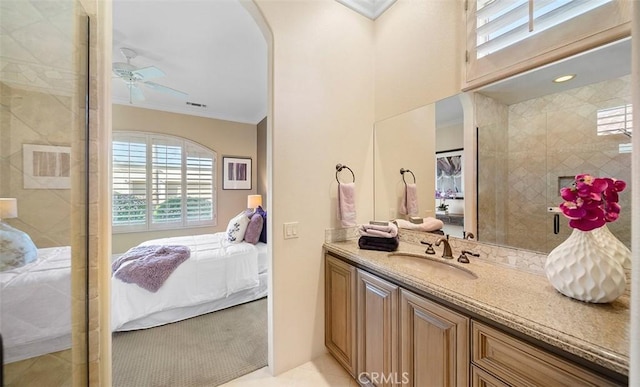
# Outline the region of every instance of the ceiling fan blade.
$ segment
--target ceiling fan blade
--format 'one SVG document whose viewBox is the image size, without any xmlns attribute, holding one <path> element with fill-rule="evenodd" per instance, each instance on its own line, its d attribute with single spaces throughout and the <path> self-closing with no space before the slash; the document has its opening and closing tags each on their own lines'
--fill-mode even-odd
<svg viewBox="0 0 640 387">
<path fill-rule="evenodd" d="M 187 93 L 174 89 L 152 82 L 141 82 L 145 85 L 150 88 L 154 90 L 171 94 L 185 99 L 188 97 L 188 93 Z"/>
<path fill-rule="evenodd" d="M 130 92 L 130 96 L 133 100 L 138 101 L 144 101 L 145 97 L 141 88 L 140 88 L 136 85 L 130 84 L 132 85 L 129 85 Z"/>
<path fill-rule="evenodd" d="M 158 68 L 154 66 L 150 66 L 142 68 L 133 70 L 130 72 L 140 80 L 162 77 L 167 76 L 164 72 Z"/>
</svg>

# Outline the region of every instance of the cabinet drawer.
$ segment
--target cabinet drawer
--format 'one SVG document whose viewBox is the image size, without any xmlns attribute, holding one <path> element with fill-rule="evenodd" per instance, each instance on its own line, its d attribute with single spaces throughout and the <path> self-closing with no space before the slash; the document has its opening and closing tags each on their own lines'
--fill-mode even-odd
<svg viewBox="0 0 640 387">
<path fill-rule="evenodd" d="M 486 371 L 510 384 L 521 386 L 612 386 L 617 385 L 596 375 L 581 367 L 566 361 L 554 355 L 481 323 L 472 321 L 472 362 Z"/>
<path fill-rule="evenodd" d="M 508 385 L 476 366 L 472 364 L 471 369 L 471 381 L 472 379 L 471 387 L 508 387 Z"/>
</svg>

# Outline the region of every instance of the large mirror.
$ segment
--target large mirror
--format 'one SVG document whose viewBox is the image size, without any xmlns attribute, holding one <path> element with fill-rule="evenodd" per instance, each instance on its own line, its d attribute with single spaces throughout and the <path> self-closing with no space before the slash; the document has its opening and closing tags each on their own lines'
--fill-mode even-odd
<svg viewBox="0 0 640 387">
<path fill-rule="evenodd" d="M 475 111 L 477 131 L 478 157 L 477 237 L 480 241 L 488 242 L 547 253 L 567 238 L 571 230 L 565 217 L 554 211 L 562 201 L 559 188 L 572 184 L 574 176 L 585 173 L 598 177 L 610 177 L 630 182 L 631 176 L 630 82 L 631 46 L 629 38 L 484 88 L 475 94 Z M 631 188 L 628 184 L 627 189 L 620 194 L 621 216 L 617 221 L 608 224 L 609 229 L 630 248 Z M 553 80 L 564 75 L 574 75 L 574 79 L 559 83 Z M 561 223 L 554 228 L 554 220 Z"/>
<path fill-rule="evenodd" d="M 631 92 L 630 88 L 631 40 L 626 39 L 498 83 L 487 86 L 473 93 L 475 123 L 464 125 L 460 96 L 454 96 L 377 123 L 375 127 L 375 181 L 374 198 L 376 219 L 400 218 L 398 201 L 402 198 L 403 180 L 399 170 L 403 167 L 415 171 L 421 216 L 433 216 L 444 221 L 444 233 L 461 237 L 465 217 L 478 227 L 474 230 L 479 241 L 547 253 L 568 237 L 571 230 L 566 219 L 554 210 L 562 201 L 559 195 L 560 188 L 572 183 L 573 176 L 583 173 L 631 181 L 631 132 L 617 129 L 606 131 L 609 121 L 630 119 Z M 477 171 L 466 171 L 469 176 L 477 174 L 477 196 L 463 186 L 465 171 L 461 169 L 460 187 L 438 186 L 437 157 L 446 157 L 458 154 L 463 158 L 476 157 Z M 609 229 L 630 248 L 631 190 L 630 183 L 620 197 L 622 213 L 617 221 L 608 224 Z M 476 130 L 477 154 L 471 149 L 464 149 L 462 139 L 464 130 Z M 571 81 L 554 84 L 553 79 L 564 74 L 576 74 Z M 443 201 L 448 206 L 446 214 L 436 208 Z M 556 214 L 561 225 L 553 232 Z M 443 200 L 437 194 L 448 191 Z"/>
<path fill-rule="evenodd" d="M 462 105 L 457 95 L 375 123 L 374 130 L 375 134 L 374 165 L 375 171 L 374 208 L 376 220 L 408 218 L 408 214 L 402 212 L 402 202 L 405 198 L 406 184 L 415 184 L 418 198 L 418 211 L 416 216 L 420 218 L 437 218 L 443 221 L 442 233 L 462 237 L 464 221 L 464 186 L 462 182 L 464 171 L 461 164 L 463 153 L 463 124 Z M 411 171 L 401 174 L 402 169 Z"/>
</svg>

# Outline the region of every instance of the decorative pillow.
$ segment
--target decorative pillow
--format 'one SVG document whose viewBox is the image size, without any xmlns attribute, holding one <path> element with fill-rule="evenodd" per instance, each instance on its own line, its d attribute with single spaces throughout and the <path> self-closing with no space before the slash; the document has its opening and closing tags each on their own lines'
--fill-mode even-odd
<svg viewBox="0 0 640 387">
<path fill-rule="evenodd" d="M 27 234 L 8 225 L 0 222 L 0 271 L 8 270 L 20 267 L 37 260 L 37 248 L 31 239 Z"/>
<path fill-rule="evenodd" d="M 249 243 L 256 244 L 259 240 L 263 227 L 263 219 L 260 213 L 255 213 L 251 218 L 245 234 L 244 240 Z"/>
<path fill-rule="evenodd" d="M 263 225 L 259 240 L 259 242 L 267 243 L 267 212 L 260 206 L 256 209 L 256 213 L 261 215 L 263 219 Z"/>
<path fill-rule="evenodd" d="M 246 230 L 250 220 L 243 211 L 235 217 L 230 220 L 226 232 L 226 238 L 229 242 L 234 243 L 239 243 L 243 241 L 245 234 Z"/>
</svg>

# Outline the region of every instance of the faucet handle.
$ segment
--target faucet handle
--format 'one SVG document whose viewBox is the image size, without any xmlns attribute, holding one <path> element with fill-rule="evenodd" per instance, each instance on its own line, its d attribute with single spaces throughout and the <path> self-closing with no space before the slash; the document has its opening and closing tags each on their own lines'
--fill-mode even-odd
<svg viewBox="0 0 640 387">
<path fill-rule="evenodd" d="M 434 251 L 433 245 L 432 243 L 425 241 L 421 241 L 420 243 L 428 246 L 425 252 L 426 254 L 433 255 L 435 254 L 435 249 Z"/>
<path fill-rule="evenodd" d="M 463 231 L 463 239 L 467 240 L 470 239 L 475 239 L 474 233 L 470 232 Z"/>
<path fill-rule="evenodd" d="M 466 250 L 462 250 L 461 254 L 460 255 L 457 260 L 457 261 L 461 263 L 465 263 L 465 264 L 470 262 L 467 256 L 467 254 L 468 254 L 475 257 L 479 257 L 481 255 L 478 253 L 474 253 L 470 251 Z"/>
</svg>

